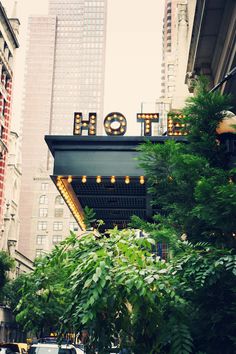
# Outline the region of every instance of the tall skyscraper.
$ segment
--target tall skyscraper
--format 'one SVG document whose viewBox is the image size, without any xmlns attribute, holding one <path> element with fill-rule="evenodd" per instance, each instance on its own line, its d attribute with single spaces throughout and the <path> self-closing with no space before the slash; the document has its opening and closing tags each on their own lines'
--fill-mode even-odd
<svg viewBox="0 0 236 354">
<path fill-rule="evenodd" d="M 170 100 L 173 109 L 179 109 L 183 107 L 185 100 L 189 95 L 188 89 L 185 83 L 185 77 L 187 65 L 188 50 L 190 44 L 196 0 L 165 0 L 165 6 L 163 22 L 163 46 L 162 75 L 161 79 L 162 83 L 162 98 Z"/>
<path fill-rule="evenodd" d="M 28 54 L 26 60 L 25 91 L 25 97 L 23 113 L 22 166 L 23 173 L 20 206 L 20 216 L 21 220 L 19 249 L 31 258 L 48 251 L 58 242 L 65 238 L 69 234 L 69 229 L 75 231 L 79 228 L 50 179 L 52 163 L 44 139 L 44 134 L 71 135 L 73 130 L 73 117 L 75 111 L 83 112 L 84 117 L 88 117 L 88 112 L 97 112 L 98 118 L 98 132 L 102 134 L 102 124 L 103 110 L 105 60 L 107 0 L 49 0 L 49 16 L 31 17 L 29 23 Z"/>
</svg>

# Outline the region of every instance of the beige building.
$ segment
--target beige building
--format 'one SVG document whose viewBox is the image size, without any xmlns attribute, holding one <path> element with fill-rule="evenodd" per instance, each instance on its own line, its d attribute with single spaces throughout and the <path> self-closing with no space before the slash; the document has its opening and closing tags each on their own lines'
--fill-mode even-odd
<svg viewBox="0 0 236 354">
<path fill-rule="evenodd" d="M 20 205 L 20 234 L 19 247 L 20 251 L 32 259 L 51 250 L 53 246 L 65 238 L 71 230 L 77 232 L 78 226 L 49 177 L 52 172 L 52 161 L 43 136 L 47 134 L 60 135 L 71 135 L 73 131 L 74 112 L 78 111 L 83 113 L 84 118 L 88 119 L 88 112 L 97 112 L 98 117 L 103 117 L 104 77 L 106 33 L 106 22 L 107 0 L 81 0 L 49 0 L 49 16 L 31 17 L 29 21 L 29 33 L 28 40 L 29 48 L 26 60 L 25 91 L 25 98 L 23 112 L 22 167 L 23 172 Z M 98 123 L 97 131 L 101 134 L 102 130 L 102 118 Z"/>
<path fill-rule="evenodd" d="M 160 131 L 166 131 L 167 126 L 166 117 L 168 108 L 176 110 L 183 108 L 186 98 L 190 95 L 185 80 L 185 75 L 186 71 L 188 54 L 191 37 L 196 0 L 166 0 L 163 21 L 163 50 L 162 48 L 163 57 L 161 73 L 161 86 L 162 84 L 161 97 L 157 102 L 163 114 L 160 112 L 161 121 L 160 122 Z"/>
<path fill-rule="evenodd" d="M 19 202 L 21 179 L 22 174 L 21 170 L 20 155 L 20 141 L 18 134 L 15 132 L 11 131 L 10 134 L 8 159 L 6 169 L 5 198 L 6 201 L 4 210 L 3 221 L 4 219 L 3 227 L 1 231 L 1 249 L 7 251 L 15 261 L 15 267 L 10 275 L 13 279 L 21 273 L 24 273 L 32 270 L 33 266 L 32 262 L 28 258 L 18 251 L 19 237 L 19 228 L 20 224 L 19 213 Z"/>
</svg>

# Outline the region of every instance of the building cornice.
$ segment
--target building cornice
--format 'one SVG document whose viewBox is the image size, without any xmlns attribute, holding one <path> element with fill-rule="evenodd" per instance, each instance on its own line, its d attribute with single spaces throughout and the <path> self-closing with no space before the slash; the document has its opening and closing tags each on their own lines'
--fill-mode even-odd
<svg viewBox="0 0 236 354">
<path fill-rule="evenodd" d="M 197 52 L 198 48 L 199 40 L 201 29 L 203 18 L 206 2 L 206 0 L 200 0 L 196 1 L 196 7 L 195 12 L 193 29 L 191 39 L 191 43 L 188 60 L 187 67 L 187 73 L 193 73 L 194 71 L 194 65 Z"/>
<path fill-rule="evenodd" d="M 31 270 L 35 269 L 33 267 L 33 261 L 27 257 L 17 250 L 15 250 L 15 259 L 19 262 L 23 264 Z M 24 260 L 25 262 L 22 261 Z"/>
<path fill-rule="evenodd" d="M 17 168 L 15 164 L 13 164 L 9 163 L 8 166 L 8 167 L 12 167 L 17 174 L 18 176 L 22 176 L 22 172 Z"/>
<path fill-rule="evenodd" d="M 4 18 L 6 27 L 8 31 L 9 35 L 10 34 L 12 41 L 17 49 L 18 47 L 19 49 L 19 43 L 13 29 L 9 19 L 8 18 L 4 8 L 2 5 L 1 1 L 0 4 L 0 13 L 3 18 Z"/>
</svg>

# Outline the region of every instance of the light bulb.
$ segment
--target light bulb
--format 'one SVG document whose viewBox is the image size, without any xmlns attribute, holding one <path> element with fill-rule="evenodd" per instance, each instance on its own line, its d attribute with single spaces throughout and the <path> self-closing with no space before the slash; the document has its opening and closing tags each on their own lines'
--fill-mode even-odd
<svg viewBox="0 0 236 354">
<path fill-rule="evenodd" d="M 115 176 L 111 176 L 111 183 L 115 183 L 116 181 Z"/>
<path fill-rule="evenodd" d="M 130 183 L 130 178 L 131 177 L 127 176 L 125 178 L 125 183 L 128 184 Z"/>
<path fill-rule="evenodd" d="M 144 176 L 140 176 L 140 184 L 144 184 L 145 183 Z"/>
<path fill-rule="evenodd" d="M 72 181 L 72 176 L 68 176 L 68 180 L 67 178 L 68 183 L 71 183 Z"/>
<path fill-rule="evenodd" d="M 86 176 L 82 176 L 82 183 L 86 183 L 87 181 L 87 177 Z"/>
<path fill-rule="evenodd" d="M 97 176 L 96 181 L 97 183 L 101 183 L 101 176 Z"/>
</svg>

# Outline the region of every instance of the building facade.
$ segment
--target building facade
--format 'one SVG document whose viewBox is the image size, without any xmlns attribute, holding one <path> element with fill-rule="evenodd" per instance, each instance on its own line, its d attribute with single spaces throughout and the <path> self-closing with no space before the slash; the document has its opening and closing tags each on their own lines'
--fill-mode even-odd
<svg viewBox="0 0 236 354">
<path fill-rule="evenodd" d="M 194 14 L 196 4 L 196 0 L 165 0 L 165 6 L 163 22 L 163 46 L 162 50 L 163 56 L 161 74 L 161 83 L 162 87 L 160 100 L 163 100 L 163 104 L 170 103 L 170 107 L 177 110 L 183 108 L 185 100 L 189 95 L 188 89 L 185 80 L 188 53 L 191 37 Z M 163 125 L 166 130 L 166 123 L 164 118 Z"/>
<path fill-rule="evenodd" d="M 232 111 L 236 113 L 236 62 L 236 4 L 234 0 L 219 0 L 216 2 L 197 2 L 192 31 L 191 41 L 188 54 L 188 58 L 186 70 L 186 82 L 191 93 L 193 90 L 193 83 L 199 75 L 204 75 L 208 77 L 211 88 L 215 87 L 224 80 L 218 89 L 223 93 L 231 93 L 233 96 L 233 104 Z"/>
<path fill-rule="evenodd" d="M 72 135 L 74 111 L 82 111 L 84 119 L 88 118 L 88 112 L 98 112 L 98 133 L 102 134 L 102 121 L 99 117 L 103 117 L 104 78 L 106 34 L 106 18 L 107 4 L 106 0 L 97 1 L 93 0 L 49 0 L 49 16 L 33 17 L 29 18 L 29 48 L 26 60 L 25 91 L 25 97 L 23 113 L 22 166 L 23 174 L 20 205 L 20 216 L 21 222 L 20 231 L 19 250 L 32 259 L 42 253 L 50 251 L 54 245 L 64 239 L 69 234 L 69 230 L 78 231 L 78 226 L 52 182 L 49 176 L 52 172 L 52 161 L 43 138 L 45 134 Z"/>
<path fill-rule="evenodd" d="M 5 193 L 6 173 L 6 169 L 7 163 L 10 134 L 11 109 L 12 101 L 12 95 L 13 67 L 15 51 L 19 46 L 17 38 L 19 23 L 18 19 L 15 18 L 9 19 L 1 3 L 0 4 L 0 76 L 1 80 L 0 85 L 0 218 L 1 234 L 4 234 L 4 221 L 3 219 L 4 209 L 6 202 L 4 194 Z"/>
</svg>

